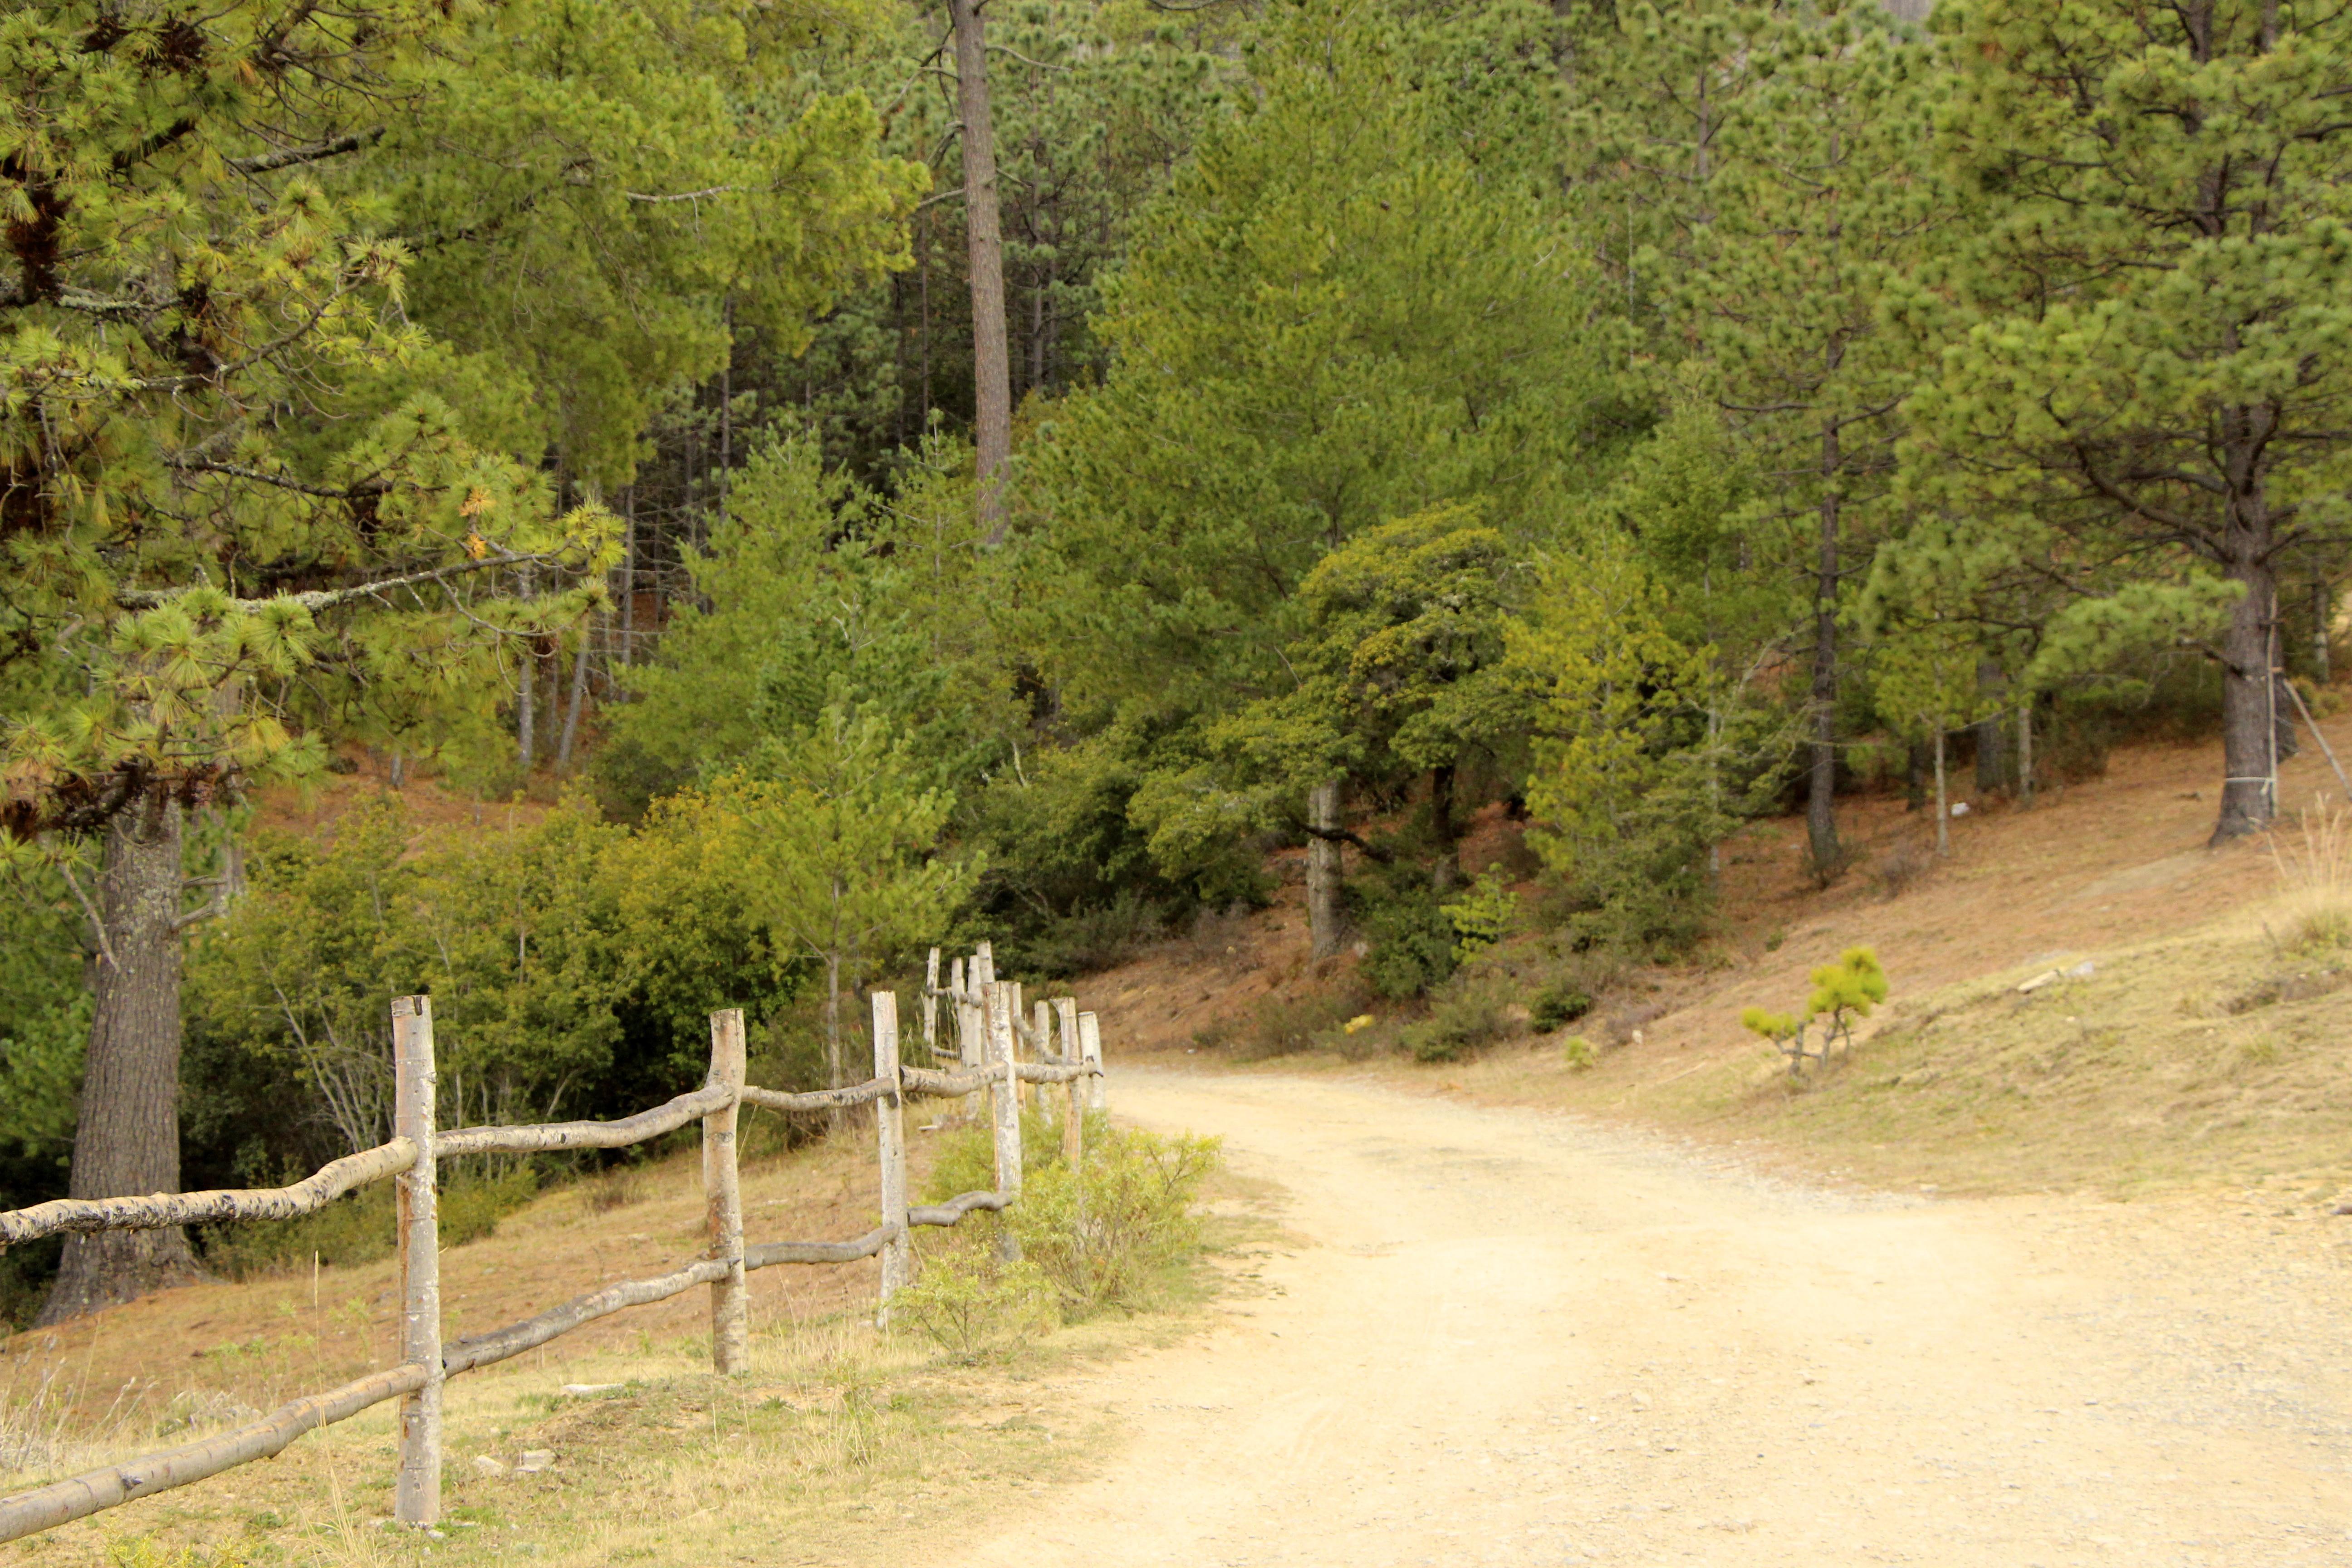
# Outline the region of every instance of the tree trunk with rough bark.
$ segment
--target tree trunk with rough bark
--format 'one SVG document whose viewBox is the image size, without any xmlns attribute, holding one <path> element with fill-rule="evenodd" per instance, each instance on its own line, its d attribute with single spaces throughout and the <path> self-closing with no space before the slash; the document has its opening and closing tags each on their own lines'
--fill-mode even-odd
<svg viewBox="0 0 2352 1568">
<path fill-rule="evenodd" d="M 2276 811 L 2273 784 L 2275 721 L 2271 677 L 2276 584 L 2268 526 L 2252 526 L 2242 516 L 2224 533 L 2228 578 L 2244 585 L 2245 593 L 2233 608 L 2224 635 L 2222 653 L 2222 720 L 2225 773 L 2220 812 L 2210 843 L 2217 845 L 2263 828 Z"/>
<path fill-rule="evenodd" d="M 1437 891 L 1451 892 L 1460 883 L 1459 844 L 1454 823 L 1455 767 L 1451 763 L 1433 766 L 1431 774 L 1431 814 L 1433 828 L 1440 851 L 1433 870 L 1433 880 Z"/>
<path fill-rule="evenodd" d="M 180 1180 L 179 1092 L 183 814 L 175 801 L 147 798 L 122 812 L 106 828 L 100 899 L 105 948 L 95 965 L 95 1004 L 69 1184 L 69 1196 L 89 1199 L 178 1192 Z M 39 1323 L 53 1324 L 200 1277 L 184 1230 L 162 1228 L 69 1236 L 59 1271 L 39 1315 Z"/>
<path fill-rule="evenodd" d="M 1976 780 L 1979 794 L 1988 795 L 2004 788 L 2008 782 L 2004 718 L 1999 711 L 1990 712 L 1975 725 Z M 1978 686 L 1980 698 L 1990 703 L 1998 693 L 2004 679 L 1999 661 L 1988 657 L 1979 658 L 1977 670 Z"/>
<path fill-rule="evenodd" d="M 987 77 L 982 0 L 948 0 L 954 41 L 968 244 L 975 377 L 976 520 L 988 544 L 1001 543 L 1007 527 L 1003 487 L 1010 455 L 1010 375 L 998 184 Z"/>
<path fill-rule="evenodd" d="M 1811 688 L 1813 734 L 1808 770 L 1807 826 L 1809 856 L 1813 874 L 1823 882 L 1834 878 L 1843 864 L 1834 812 L 1836 759 L 1835 710 L 1838 686 L 1836 615 L 1840 572 L 1840 499 L 1835 481 L 1842 461 L 1837 426 L 1828 422 L 1822 431 L 1821 468 L 1824 488 L 1821 500 L 1815 591 L 1815 634 Z"/>
<path fill-rule="evenodd" d="M 1310 958 L 1318 962 L 1336 956 L 1341 946 L 1341 845 L 1334 838 L 1322 836 L 1342 830 L 1342 781 L 1334 779 L 1314 787 L 1308 798 L 1308 824 L 1319 832 L 1309 837 L 1307 873 L 1307 900 L 1310 933 Z"/>
</svg>

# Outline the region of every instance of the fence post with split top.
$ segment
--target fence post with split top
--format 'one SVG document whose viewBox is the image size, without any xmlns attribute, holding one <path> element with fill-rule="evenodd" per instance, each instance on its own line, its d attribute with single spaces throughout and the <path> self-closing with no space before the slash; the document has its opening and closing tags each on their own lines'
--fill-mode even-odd
<svg viewBox="0 0 2352 1568">
<path fill-rule="evenodd" d="M 940 976 L 941 952 L 937 946 L 929 950 L 922 1001 L 922 1035 L 925 1049 L 922 1066 L 928 1069 L 935 1067 L 938 1051 L 938 992 Z"/>
<path fill-rule="evenodd" d="M 395 997 L 391 1005 L 396 1077 L 394 1132 L 415 1143 L 415 1163 L 397 1178 L 395 1200 L 402 1317 L 401 1360 L 428 1369 L 424 1385 L 402 1398 L 398 1413 L 399 1456 L 394 1516 L 401 1525 L 426 1526 L 438 1521 L 441 1505 L 443 1375 L 438 1268 L 434 1037 L 429 996 Z"/>
<path fill-rule="evenodd" d="M 907 1234 L 908 1187 L 896 994 L 877 991 L 872 996 L 872 1029 L 875 1077 L 890 1085 L 876 1101 L 882 1223 L 898 1230 L 882 1250 L 877 1324 L 887 1326 L 891 1297 L 911 1282 L 910 1240 Z"/>
<path fill-rule="evenodd" d="M 1097 1016 L 1093 1012 L 1083 1012 L 1077 1015 L 1081 1060 L 1098 1068 L 1103 1061 Z M 1098 1072 L 1086 1079 L 1087 1109 L 1095 1112 L 1108 1110 L 1107 1086 L 1105 1079 Z"/>
<path fill-rule="evenodd" d="M 738 1156 L 738 1124 L 740 1095 L 746 1082 L 747 1049 L 741 1009 L 725 1009 L 711 1014 L 711 1058 L 708 1083 L 730 1089 L 729 1102 L 702 1120 L 702 1172 L 707 1205 L 708 1258 L 730 1264 L 728 1273 L 711 1284 L 711 1314 L 714 1371 L 721 1374 L 740 1373 L 748 1366 L 748 1288 L 743 1262 L 742 1217 Z"/>
</svg>

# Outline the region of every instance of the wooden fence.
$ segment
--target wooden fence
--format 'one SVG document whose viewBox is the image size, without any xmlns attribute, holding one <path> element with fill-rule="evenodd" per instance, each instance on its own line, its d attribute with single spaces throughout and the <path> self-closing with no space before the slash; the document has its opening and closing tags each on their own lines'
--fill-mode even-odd
<svg viewBox="0 0 2352 1568">
<path fill-rule="evenodd" d="M 954 960 L 948 986 L 939 985 L 940 952 L 932 950 L 922 1001 L 928 1068 L 902 1066 L 896 994 L 872 995 L 874 1078 L 855 1086 L 797 1094 L 748 1085 L 742 1013 L 732 1009 L 712 1014 L 710 1069 L 702 1088 L 620 1121 L 437 1130 L 432 1012 L 426 995 L 392 1002 L 396 1089 L 394 1139 L 282 1188 L 53 1202 L 0 1215 L 0 1248 L 54 1234 L 297 1217 L 371 1183 L 395 1178 L 401 1305 L 399 1365 L 295 1401 L 256 1421 L 210 1437 L 0 1499 L 0 1542 L 20 1538 L 278 1454 L 299 1436 L 391 1399 L 400 1400 L 394 1520 L 416 1527 L 437 1521 L 441 1508 L 443 1385 L 449 1377 L 499 1363 L 610 1314 L 709 1286 L 714 1369 L 723 1375 L 745 1371 L 748 1356 L 748 1272 L 773 1266 L 882 1259 L 877 1321 L 887 1322 L 891 1296 L 912 1281 L 911 1228 L 954 1225 L 973 1211 L 1001 1211 L 1017 1201 L 1021 1186 L 1020 1086 L 1030 1084 L 1043 1110 L 1048 1086 L 1065 1086 L 1064 1152 L 1074 1163 L 1080 1157 L 1084 1111 L 1104 1106 L 1097 1021 L 1067 998 L 1036 1003 L 1034 1024 L 1023 1021 L 1019 984 L 995 980 L 987 943 L 969 960 Z M 614 1283 L 518 1323 L 445 1344 L 439 1296 L 436 1173 L 446 1156 L 618 1148 L 656 1138 L 699 1120 L 709 1243 L 702 1258 L 664 1277 Z M 853 1240 L 744 1243 L 736 1123 L 743 1104 L 790 1111 L 842 1108 L 874 1103 L 881 1185 L 881 1225 Z M 985 1093 L 992 1110 L 995 1190 L 965 1193 L 940 1205 L 908 1206 L 903 1111 L 908 1098 L 962 1097 L 972 1110 Z M 952 1005 L 957 1043 L 939 1042 L 939 1004 Z"/>
</svg>

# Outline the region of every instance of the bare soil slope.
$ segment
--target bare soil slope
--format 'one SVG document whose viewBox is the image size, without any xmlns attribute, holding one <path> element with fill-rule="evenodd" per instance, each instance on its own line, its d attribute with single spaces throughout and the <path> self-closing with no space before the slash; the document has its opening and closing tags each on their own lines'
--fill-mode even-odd
<svg viewBox="0 0 2352 1568">
<path fill-rule="evenodd" d="M 1120 1112 L 1150 1124 L 1222 1133 L 1238 1173 L 1284 1188 L 1297 1247 L 1263 1264 L 1264 1293 L 1199 1340 L 1084 1377 L 1060 1398 L 1118 1416 L 1130 1437 L 1097 1477 L 1039 1500 L 977 1542 L 958 1536 L 917 1561 L 1020 1568 L 1232 1565 L 1916 1563 L 1958 1568 L 2087 1563 L 2280 1565 L 2352 1563 L 2352 1365 L 2343 1278 L 2319 1237 L 2196 1205 L 2136 1208 L 2068 1199 L 1947 1202 L 1832 1193 L 1774 1182 L 1738 1163 L 1559 1115 L 1453 1104 L 1326 1078 L 1129 1072 L 1117 1080 Z"/>
<path fill-rule="evenodd" d="M 1996 799 L 1954 823 L 1948 859 L 1928 854 L 1933 822 L 1883 796 L 1847 804 L 1841 825 L 1864 855 L 1853 874 L 1823 891 L 1800 874 L 1801 823 L 1759 823 L 1726 847 L 1725 927 L 1693 963 L 1637 970 L 1570 1031 L 1506 1044 L 1474 1060 L 1427 1068 L 1394 1059 L 1290 1058 L 1284 1070 L 1349 1071 L 1422 1092 L 1460 1093 L 1490 1102 L 1549 1105 L 1691 1132 L 1825 1176 L 1990 1193 L 2093 1187 L 2112 1194 L 2270 1183 L 2317 1215 L 2352 1183 L 2352 988 L 2341 988 L 2352 953 L 2289 952 L 2272 846 L 2260 838 L 2208 850 L 2219 747 L 2167 744 L 2118 751 L 2105 777 L 2050 794 L 2030 812 Z M 1334 983 L 1309 973 L 1295 896 L 1261 916 L 1213 926 L 1092 983 L 1114 1061 L 1241 1061 L 1255 1009 Z M 1865 1027 L 1860 1049 L 1818 1080 L 1790 1086 L 1781 1059 L 1737 1023 L 1742 1007 L 1801 1005 L 1810 970 L 1855 942 L 1874 945 L 1894 982 L 1895 1004 Z M 2345 806 L 2326 762 L 2310 749 L 2284 770 L 2282 795 L 2291 814 Z M 1601 1051 L 1597 1067 L 1579 1071 L 1561 1056 L 1561 1041 L 1580 1032 Z M 2016 985 L 2047 970 L 2088 965 L 2089 973 L 2021 994 Z M 2339 755 L 2352 755 L 2352 716 L 2327 723 Z M 2287 827 L 2283 847 L 2299 853 L 2299 828 Z"/>
</svg>

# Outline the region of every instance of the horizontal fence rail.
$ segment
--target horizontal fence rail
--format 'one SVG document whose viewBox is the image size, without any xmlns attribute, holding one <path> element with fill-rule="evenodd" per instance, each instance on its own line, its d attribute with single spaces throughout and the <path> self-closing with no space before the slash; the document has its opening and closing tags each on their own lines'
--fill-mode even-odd
<svg viewBox="0 0 2352 1568">
<path fill-rule="evenodd" d="M 942 988 L 939 949 L 930 952 L 922 997 L 925 1054 L 959 1062 L 957 1071 L 900 1065 L 896 994 L 873 994 L 874 1078 L 862 1083 L 799 1093 L 748 1084 L 740 1010 L 713 1013 L 711 1069 L 704 1087 L 617 1121 L 435 1130 L 432 1016 L 428 997 L 401 997 L 393 1003 L 397 1135 L 385 1144 L 333 1162 L 289 1187 L 52 1202 L 0 1215 L 0 1249 L 54 1234 L 299 1217 L 373 1182 L 397 1179 L 402 1362 L 205 1439 L 0 1498 L 0 1542 L 17 1539 L 278 1454 L 299 1436 L 390 1400 L 401 1401 L 394 1516 L 401 1524 L 429 1525 L 440 1517 L 441 1389 L 446 1378 L 498 1363 L 600 1319 L 708 1286 L 712 1291 L 713 1362 L 721 1374 L 743 1371 L 747 1351 L 747 1273 L 775 1266 L 841 1264 L 878 1257 L 883 1264 L 877 1321 L 887 1322 L 890 1297 L 912 1281 L 911 1229 L 954 1226 L 974 1212 L 1001 1213 L 1017 1202 L 1021 1182 L 1020 1091 L 1030 1084 L 1043 1110 L 1046 1085 L 1067 1087 L 1061 1116 L 1064 1157 L 1081 1158 L 1085 1112 L 1105 1107 L 1097 1019 L 1067 998 L 1036 1003 L 1034 1025 L 1023 1023 L 1019 984 L 996 981 L 988 943 L 954 963 Z M 620 1148 L 656 1139 L 700 1121 L 709 1242 L 704 1257 L 664 1276 L 608 1284 L 517 1323 L 442 1344 L 436 1180 L 442 1158 Z M 854 1240 L 744 1243 L 736 1141 L 736 1115 L 746 1105 L 786 1112 L 875 1106 L 883 1223 Z M 902 1110 L 908 1098 L 961 1099 L 974 1116 L 981 1094 L 989 1097 L 997 1186 L 930 1205 L 908 1206 Z M 938 1042 L 939 1000 L 955 1004 L 956 1046 Z"/>
<path fill-rule="evenodd" d="M 187 1194 L 87 1200 L 61 1199 L 0 1215 L 0 1249 L 54 1234 L 163 1227 L 234 1220 L 281 1220 L 301 1216 L 357 1188 L 408 1170 L 415 1163 L 418 1146 L 407 1138 L 396 1138 L 385 1144 L 332 1162 L 301 1182 L 282 1188 L 216 1190 Z"/>
</svg>

